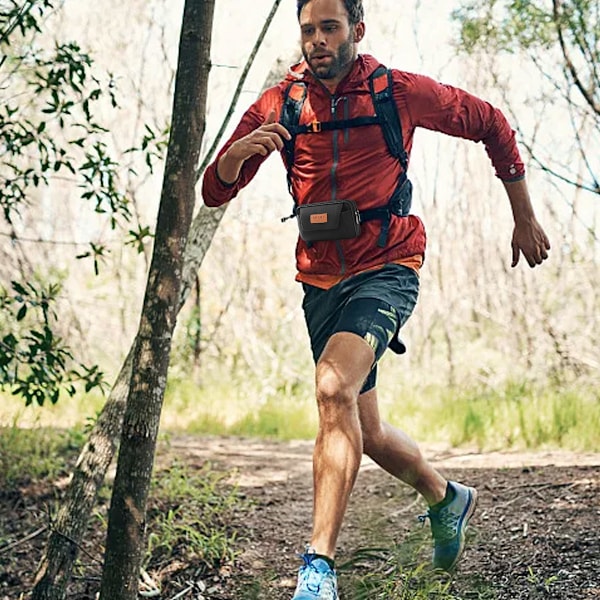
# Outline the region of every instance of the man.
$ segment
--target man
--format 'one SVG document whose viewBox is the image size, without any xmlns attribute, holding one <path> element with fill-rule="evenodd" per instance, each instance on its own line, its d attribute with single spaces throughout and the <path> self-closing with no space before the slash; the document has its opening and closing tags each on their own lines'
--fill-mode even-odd
<svg viewBox="0 0 600 600">
<path fill-rule="evenodd" d="M 476 505 L 476 490 L 444 479 L 422 456 L 417 445 L 408 436 L 379 419 L 376 388 L 376 365 L 388 345 L 401 352 L 398 331 L 411 314 L 418 296 L 418 273 L 424 259 L 425 233 L 420 219 L 396 210 L 386 218 L 361 219 L 359 236 L 310 242 L 299 238 L 296 250 L 297 278 L 305 290 L 303 307 L 316 365 L 316 398 L 320 420 L 313 458 L 314 493 L 312 537 L 301 566 L 294 600 L 336 600 L 337 588 L 334 561 L 337 539 L 363 452 L 391 474 L 415 488 L 428 503 L 434 544 L 433 566 L 452 571 L 463 551 L 465 529 Z M 372 56 L 358 54 L 357 47 L 365 34 L 362 0 L 296 0 L 304 61 L 292 68 L 286 79 L 267 91 L 248 109 L 235 131 L 203 178 L 203 196 L 207 206 L 218 206 L 232 199 L 255 175 L 261 163 L 274 151 L 281 152 L 288 171 L 288 180 L 297 210 L 305 205 L 352 198 L 363 215 L 386 204 L 405 180 L 406 163 L 391 155 L 379 124 L 333 129 L 312 126 L 313 133 L 294 137 L 293 157 L 285 151 L 293 137 L 281 122 L 283 102 L 291 86 L 300 80 L 307 91 L 299 118 L 299 124 L 353 119 L 374 114 L 374 102 L 368 78 L 380 65 Z M 483 142 L 498 176 L 503 181 L 513 212 L 512 265 L 516 266 L 521 252 L 532 267 L 547 259 L 550 243 L 534 216 L 513 131 L 499 110 L 465 92 L 418 75 L 392 70 L 393 97 L 401 122 L 404 147 L 409 154 L 416 126 Z"/>
</svg>

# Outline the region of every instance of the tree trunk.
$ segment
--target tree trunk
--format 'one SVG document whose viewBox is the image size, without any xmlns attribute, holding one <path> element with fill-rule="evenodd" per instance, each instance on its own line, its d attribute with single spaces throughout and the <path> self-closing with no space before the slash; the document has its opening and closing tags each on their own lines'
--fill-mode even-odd
<svg viewBox="0 0 600 600">
<path fill-rule="evenodd" d="M 31 600 L 64 600 L 74 564 L 88 520 L 96 501 L 97 492 L 113 459 L 121 431 L 132 371 L 132 361 L 134 346 L 132 346 L 113 386 L 106 402 L 81 452 L 48 541 L 46 553 L 38 568 L 31 596 Z M 194 284 L 195 278 L 227 207 L 211 208 L 202 205 L 191 226 L 185 251 L 182 282 L 179 295 L 178 313 L 183 306 Z M 197 181 L 211 159 L 233 113 L 248 74 L 281 1 L 274 0 L 271 11 L 247 61 L 239 81 L 226 118 L 214 143 L 196 174 Z M 281 70 L 278 64 L 266 79 L 270 81 Z"/>
<path fill-rule="evenodd" d="M 157 223 L 154 247 L 139 329 L 133 354 L 131 383 L 124 416 L 117 469 L 109 512 L 107 542 L 100 596 L 101 600 L 135 600 L 138 595 L 139 574 L 144 546 L 146 507 L 151 481 L 158 433 L 171 350 L 171 342 L 177 316 L 185 249 L 193 214 L 196 178 L 195 173 L 204 132 L 214 0 L 185 0 L 175 87 L 172 124 Z"/>
<path fill-rule="evenodd" d="M 64 600 L 66 593 L 66 589 L 71 577 L 73 565 L 92 509 L 95 503 L 98 489 L 102 484 L 107 470 L 113 458 L 120 435 L 131 373 L 133 345 L 113 386 L 110 395 L 91 432 L 79 456 L 67 493 L 58 513 L 48 543 L 46 553 L 41 562 L 36 575 L 32 596 L 32 600 Z"/>
</svg>

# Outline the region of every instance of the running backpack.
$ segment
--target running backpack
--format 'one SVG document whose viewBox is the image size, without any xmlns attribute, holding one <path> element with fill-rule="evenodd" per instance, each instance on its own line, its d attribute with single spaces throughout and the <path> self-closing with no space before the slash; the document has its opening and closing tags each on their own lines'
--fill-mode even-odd
<svg viewBox="0 0 600 600">
<path fill-rule="evenodd" d="M 291 170 L 294 161 L 295 141 L 298 135 L 319 133 L 325 131 L 339 130 L 376 124 L 380 124 L 389 152 L 400 162 L 402 169 L 395 190 L 384 206 L 355 212 L 357 224 L 371 220 L 381 220 L 381 225 L 378 246 L 385 247 L 392 215 L 405 216 L 409 215 L 412 198 L 412 185 L 407 176 L 408 157 L 404 147 L 400 119 L 392 93 L 392 71 L 381 65 L 369 77 L 369 86 L 376 116 L 365 116 L 321 122 L 316 121 L 300 125 L 300 118 L 307 91 L 306 83 L 300 80 L 292 82 L 286 90 L 280 118 L 280 122 L 291 133 L 291 140 L 284 140 L 284 151 L 287 174 L 288 188 L 292 197 Z M 332 213 L 327 206 L 328 215 L 321 211 L 318 218 L 313 218 L 315 206 L 333 203 L 313 203 L 299 207 L 295 198 L 292 216 L 298 217 L 302 237 L 310 242 L 319 239 L 340 239 L 354 235 L 338 237 L 316 237 L 311 240 L 312 230 L 307 234 L 303 234 L 303 222 L 311 226 L 311 221 L 299 216 L 300 210 L 312 207 L 312 225 L 318 227 L 323 225 L 323 221 Z"/>
</svg>

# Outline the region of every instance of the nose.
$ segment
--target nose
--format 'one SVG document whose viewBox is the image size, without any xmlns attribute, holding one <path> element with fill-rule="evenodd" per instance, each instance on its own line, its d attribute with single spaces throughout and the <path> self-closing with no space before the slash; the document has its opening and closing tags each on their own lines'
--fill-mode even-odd
<svg viewBox="0 0 600 600">
<path fill-rule="evenodd" d="M 326 45 L 327 41 L 326 35 L 325 34 L 321 28 L 316 28 L 313 40 L 313 44 L 316 46 L 322 46 Z"/>
</svg>

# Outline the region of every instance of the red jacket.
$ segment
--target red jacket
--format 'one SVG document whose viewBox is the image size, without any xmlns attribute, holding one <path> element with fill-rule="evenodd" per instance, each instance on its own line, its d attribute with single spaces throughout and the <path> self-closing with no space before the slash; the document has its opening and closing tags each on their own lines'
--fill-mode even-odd
<svg viewBox="0 0 600 600">
<path fill-rule="evenodd" d="M 380 125 L 296 136 L 294 164 L 291 171 L 293 193 L 299 204 L 344 199 L 356 200 L 359 210 L 385 205 L 395 188 L 401 168 L 399 162 L 389 154 Z M 484 143 L 498 177 L 506 182 L 524 177 L 524 168 L 516 145 L 514 132 L 501 112 L 488 103 L 460 89 L 441 84 L 427 77 L 393 69 L 393 92 L 399 112 L 406 151 L 410 155 L 415 129 L 421 127 Z M 230 200 L 251 181 L 265 157 L 257 155 L 247 160 L 237 181 L 230 186 L 220 182 L 216 172 L 217 159 L 233 142 L 261 125 L 273 108 L 279 118 L 284 92 L 295 78 L 302 77 L 307 83 L 307 94 L 299 123 L 373 115 L 374 110 L 368 85 L 368 76 L 381 64 L 370 55 L 359 55 L 351 71 L 333 95 L 313 76 L 305 62 L 296 65 L 282 82 L 266 91 L 246 112 L 233 134 L 204 174 L 202 192 L 206 206 L 218 206 Z M 420 218 L 410 215 L 406 217 L 392 216 L 387 243 L 384 249 L 376 246 L 381 223 L 376 220 L 362 223 L 360 236 L 348 240 L 315 242 L 310 248 L 299 237 L 296 249 L 298 275 L 349 275 L 383 264 L 416 255 L 424 255 L 426 243 L 425 231 Z"/>
</svg>

